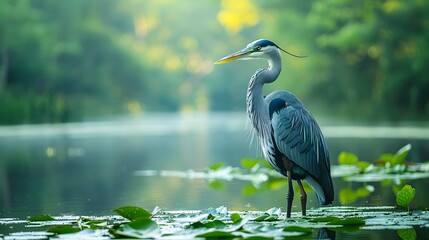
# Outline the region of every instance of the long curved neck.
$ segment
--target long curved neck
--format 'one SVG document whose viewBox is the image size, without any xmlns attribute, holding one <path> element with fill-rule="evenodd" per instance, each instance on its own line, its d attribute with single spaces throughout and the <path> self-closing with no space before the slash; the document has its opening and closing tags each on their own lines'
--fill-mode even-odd
<svg viewBox="0 0 429 240">
<path fill-rule="evenodd" d="M 275 81 L 279 75 L 281 71 L 281 59 L 280 50 L 275 50 L 277 51 L 273 51 L 269 54 L 268 63 L 269 65 L 267 69 L 260 70 L 256 71 L 250 80 L 247 92 L 247 111 L 248 115 L 257 131 L 259 132 L 259 128 L 258 124 L 264 121 L 269 121 L 268 106 L 268 104 L 265 100 L 262 93 L 264 83 L 271 83 Z M 261 118 L 268 118 L 268 119 L 263 119 Z"/>
</svg>

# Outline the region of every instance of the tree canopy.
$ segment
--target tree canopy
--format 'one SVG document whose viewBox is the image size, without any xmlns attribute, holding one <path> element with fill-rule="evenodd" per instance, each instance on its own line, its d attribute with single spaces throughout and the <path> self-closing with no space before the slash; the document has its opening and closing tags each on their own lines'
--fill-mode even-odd
<svg viewBox="0 0 429 240">
<path fill-rule="evenodd" d="M 0 113 L 0 124 L 80 121 L 118 115 L 162 111 L 217 111 L 244 110 L 247 81 L 256 69 L 265 66 L 263 62 L 239 62 L 219 67 L 212 65 L 218 58 L 242 48 L 249 42 L 259 38 L 267 38 L 293 53 L 310 56 L 304 59 L 296 59 L 284 56 L 284 70 L 277 82 L 266 87 L 266 92 L 278 89 L 287 89 L 297 94 L 314 113 L 331 117 L 394 120 L 426 119 L 429 115 L 429 95 L 425 93 L 429 86 L 429 15 L 429 2 L 421 0 L 402 1 L 392 0 L 361 0 L 357 1 L 329 0 L 313 1 L 283 0 L 191 1 L 153 0 L 143 1 L 95 0 L 55 1 L 5 0 L 0 2 Z"/>
</svg>

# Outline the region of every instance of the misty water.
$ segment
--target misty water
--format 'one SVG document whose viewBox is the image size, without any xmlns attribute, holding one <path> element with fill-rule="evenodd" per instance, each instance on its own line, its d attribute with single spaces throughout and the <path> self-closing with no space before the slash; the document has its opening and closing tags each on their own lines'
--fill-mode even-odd
<svg viewBox="0 0 429 240">
<path fill-rule="evenodd" d="M 213 113 L 211 114 L 156 114 L 128 119 L 49 125 L 31 125 L 0 127 L 0 218 L 21 218 L 40 214 L 59 215 L 112 215 L 111 210 L 120 206 L 130 205 L 139 206 L 149 210 L 158 206 L 164 210 L 196 210 L 225 205 L 228 209 L 237 211 L 256 210 L 263 211 L 273 207 L 285 209 L 286 199 L 286 185 L 278 189 L 244 196 L 241 191 L 250 183 L 245 181 L 227 181 L 221 189 L 213 188 L 207 179 L 192 179 L 161 175 L 161 171 L 203 171 L 214 163 L 223 162 L 232 166 L 240 166 L 241 159 L 262 157 L 246 126 L 247 121 L 244 113 Z M 412 149 L 406 160 L 413 162 L 424 162 L 429 160 L 429 129 L 415 124 L 380 125 L 376 126 L 351 125 L 321 120 L 320 124 L 327 140 L 331 158 L 331 164 L 336 166 L 338 154 L 342 151 L 354 152 L 362 160 L 374 162 L 381 153 L 394 153 L 405 144 L 412 143 Z M 395 206 L 395 195 L 392 189 L 393 184 L 379 183 L 346 182 L 341 178 L 334 178 L 334 186 L 337 194 L 343 189 L 353 189 L 369 184 L 375 188 L 371 195 L 347 204 L 349 206 Z M 429 178 L 406 181 L 418 190 L 412 207 L 426 209 L 429 192 L 424 190 L 429 182 Z M 309 193 L 308 208 L 315 209 L 319 207 L 314 193 Z M 143 176 L 138 173 L 142 171 L 155 170 L 153 176 Z M 299 201 L 295 200 L 293 208 L 294 212 L 300 211 Z M 333 206 L 342 206 L 336 196 Z"/>
</svg>

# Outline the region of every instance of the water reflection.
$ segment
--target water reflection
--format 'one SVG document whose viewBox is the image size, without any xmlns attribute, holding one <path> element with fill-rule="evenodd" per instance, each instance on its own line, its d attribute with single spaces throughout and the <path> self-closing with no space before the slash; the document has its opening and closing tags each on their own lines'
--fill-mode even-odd
<svg viewBox="0 0 429 240">
<path fill-rule="evenodd" d="M 234 210 L 265 210 L 275 206 L 281 207 L 285 204 L 286 190 L 281 186 L 275 190 L 247 196 L 239 194 L 248 183 L 240 181 L 233 181 L 220 189 L 211 189 L 209 180 L 201 179 L 195 180 L 161 177 L 143 178 L 134 176 L 134 170 L 182 170 L 189 169 L 202 170 L 216 162 L 223 162 L 232 166 L 239 166 L 243 157 L 260 157 L 254 147 L 249 147 L 249 134 L 245 131 L 246 119 L 243 113 L 223 114 L 180 115 L 162 114 L 149 116 L 142 119 L 121 120 L 75 124 L 4 127 L 0 128 L 0 216 L 5 217 L 24 217 L 37 214 L 92 214 L 96 215 L 111 214 L 110 210 L 123 205 L 136 205 L 149 209 L 159 206 L 166 210 L 189 209 L 202 209 L 215 206 L 225 205 Z M 429 154 L 429 134 L 427 129 L 418 127 L 384 128 L 373 128 L 364 132 L 362 127 L 333 127 L 321 124 L 326 134 L 333 163 L 339 153 L 344 150 L 358 154 L 363 160 L 372 161 L 383 152 L 393 152 L 408 143 L 414 144 L 409 159 L 418 162 L 426 161 Z M 371 195 L 355 200 L 354 205 L 394 205 L 394 194 L 391 188 L 383 188 L 381 183 L 373 183 L 374 191 Z M 337 178 L 334 183 L 336 189 L 358 189 L 364 185 L 357 183 L 350 183 Z M 415 207 L 426 207 L 424 194 L 416 194 Z M 426 180 L 414 180 L 410 182 L 417 188 L 425 188 Z M 318 207 L 317 201 L 313 195 L 309 198 L 309 207 Z M 339 205 L 337 196 L 335 204 Z"/>
</svg>

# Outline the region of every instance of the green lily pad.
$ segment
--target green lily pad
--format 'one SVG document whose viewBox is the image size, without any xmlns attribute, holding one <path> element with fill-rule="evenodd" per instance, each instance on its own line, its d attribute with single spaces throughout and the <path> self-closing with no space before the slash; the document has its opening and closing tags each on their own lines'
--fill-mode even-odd
<svg viewBox="0 0 429 240">
<path fill-rule="evenodd" d="M 330 222 L 335 220 L 339 220 L 340 218 L 333 216 L 326 216 L 324 217 L 313 218 L 308 221 L 310 222 Z"/>
<path fill-rule="evenodd" d="M 161 236 L 161 232 L 158 226 L 155 222 L 150 219 L 146 218 L 140 218 L 132 221 L 128 223 L 123 224 L 119 227 L 116 229 L 112 229 L 110 232 L 116 236 L 126 237 L 139 238 L 156 238 Z"/>
<path fill-rule="evenodd" d="M 208 228 L 221 229 L 226 227 L 227 226 L 223 221 L 219 220 L 211 220 L 209 221 L 201 221 L 195 222 L 189 225 L 189 228 Z"/>
<path fill-rule="evenodd" d="M 220 163 L 216 163 L 210 166 L 209 169 L 212 170 L 217 170 L 221 168 L 226 166 L 226 164 L 222 162 L 218 162 Z"/>
<path fill-rule="evenodd" d="M 268 168 L 272 168 L 271 167 L 266 160 L 258 159 L 245 158 L 241 160 L 241 164 L 244 168 L 249 169 L 251 169 L 256 166 L 254 165 L 260 165 Z"/>
<path fill-rule="evenodd" d="M 341 165 L 348 165 L 355 164 L 360 161 L 359 160 L 357 156 L 355 154 L 343 151 L 343 152 L 340 153 L 338 157 L 338 163 Z"/>
<path fill-rule="evenodd" d="M 349 217 L 351 218 L 341 219 L 336 219 L 329 222 L 328 225 L 337 225 L 350 226 L 354 226 L 365 225 L 365 220 L 359 217 Z"/>
<path fill-rule="evenodd" d="M 242 221 L 242 217 L 237 213 L 235 213 L 231 214 L 231 217 L 230 217 L 233 222 L 236 223 L 240 221 L 241 219 Z"/>
<path fill-rule="evenodd" d="M 28 221 L 34 222 L 39 221 L 51 221 L 55 220 L 55 219 L 48 215 L 38 215 L 30 217 L 29 216 Z"/>
<path fill-rule="evenodd" d="M 211 238 L 232 238 L 237 236 L 232 233 L 227 231 L 217 230 L 211 230 L 213 231 L 208 231 L 201 234 L 196 235 L 196 237 Z"/>
<path fill-rule="evenodd" d="M 408 207 L 411 202 L 414 198 L 415 194 L 415 188 L 414 188 L 410 185 L 407 184 L 399 191 L 396 197 L 396 203 L 400 206 L 404 207 Z"/>
<path fill-rule="evenodd" d="M 392 163 L 393 165 L 402 164 L 404 163 L 407 156 L 410 151 L 412 146 L 411 144 L 407 144 L 396 152 L 395 155 L 394 162 Z"/>
<path fill-rule="evenodd" d="M 312 233 L 312 229 L 311 228 L 307 228 L 298 226 L 288 226 L 284 228 L 283 231 L 296 232 L 300 232 L 306 234 L 310 234 Z"/>
<path fill-rule="evenodd" d="M 417 239 L 417 235 L 415 229 L 413 228 L 408 228 L 406 229 L 398 229 L 397 232 L 398 235 L 401 239 L 406 240 L 415 240 Z"/>
<path fill-rule="evenodd" d="M 129 206 L 125 206 L 113 210 L 113 212 L 115 212 L 121 216 L 127 219 L 133 221 L 131 220 L 142 218 L 149 218 L 153 215 L 151 213 L 139 207 Z"/>
<path fill-rule="evenodd" d="M 51 228 L 46 231 L 48 232 L 58 234 L 66 234 L 75 233 L 81 231 L 81 229 L 75 226 L 65 225 L 61 226 L 56 226 Z"/>
</svg>

